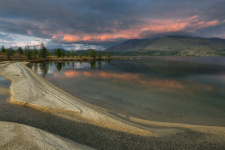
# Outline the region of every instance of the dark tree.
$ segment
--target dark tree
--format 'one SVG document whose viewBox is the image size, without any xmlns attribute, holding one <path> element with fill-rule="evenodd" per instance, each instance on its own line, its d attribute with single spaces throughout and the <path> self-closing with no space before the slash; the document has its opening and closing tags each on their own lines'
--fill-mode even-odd
<svg viewBox="0 0 225 150">
<path fill-rule="evenodd" d="M 23 51 L 21 47 L 19 47 L 17 51 L 19 55 L 23 55 Z"/>
<path fill-rule="evenodd" d="M 37 57 L 38 52 L 36 48 L 36 46 L 34 46 L 33 49 L 33 56 L 35 60 Z"/>
<path fill-rule="evenodd" d="M 1 53 L 6 53 L 6 50 L 2 44 L 1 51 Z"/>
<path fill-rule="evenodd" d="M 100 49 L 99 50 L 97 54 L 97 57 L 100 59 L 102 59 L 102 53 Z"/>
<path fill-rule="evenodd" d="M 81 51 L 79 57 L 82 58 L 82 54 Z"/>
<path fill-rule="evenodd" d="M 46 59 L 48 55 L 48 52 L 43 43 L 41 43 L 41 47 L 38 54 L 39 55 L 39 59 L 40 58 Z"/>
<path fill-rule="evenodd" d="M 62 56 L 62 53 L 60 48 L 59 48 L 55 51 L 55 55 L 59 58 Z"/>
<path fill-rule="evenodd" d="M 75 56 L 78 56 L 78 54 L 79 53 L 75 52 Z"/>
<path fill-rule="evenodd" d="M 13 55 L 13 51 L 11 47 L 11 45 L 9 49 L 5 49 L 6 56 L 8 60 L 10 60 L 12 55 Z"/>
<path fill-rule="evenodd" d="M 110 54 L 108 52 L 106 55 L 107 58 L 110 58 Z"/>
<path fill-rule="evenodd" d="M 66 52 L 66 57 L 70 57 L 71 55 L 69 51 Z"/>
<path fill-rule="evenodd" d="M 29 45 L 28 45 L 24 47 L 26 48 L 25 49 L 24 53 L 27 58 L 28 59 L 32 59 L 32 52 L 29 48 Z"/>
<path fill-rule="evenodd" d="M 90 57 L 92 58 L 96 58 L 96 54 L 95 50 L 92 49 L 89 54 Z"/>
<path fill-rule="evenodd" d="M 74 57 L 75 55 L 75 54 L 73 50 L 72 49 L 71 56 Z"/>
<path fill-rule="evenodd" d="M 65 57 L 65 52 L 66 51 L 62 50 L 62 57 Z"/>
</svg>

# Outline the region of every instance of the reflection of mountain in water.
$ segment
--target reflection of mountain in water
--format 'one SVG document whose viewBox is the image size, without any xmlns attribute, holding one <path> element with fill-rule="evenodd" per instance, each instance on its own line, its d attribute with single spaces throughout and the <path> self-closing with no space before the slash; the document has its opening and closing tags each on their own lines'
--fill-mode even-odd
<svg viewBox="0 0 225 150">
<path fill-rule="evenodd" d="M 115 66 L 122 69 L 128 72 L 133 72 L 148 73 L 160 75 L 173 76 L 182 76 L 194 74 L 225 74 L 225 65 L 207 64 L 201 64 L 196 62 L 194 63 L 190 62 L 174 61 L 161 60 L 149 59 L 140 59 L 138 60 L 122 60 L 112 61 L 111 65 Z"/>
</svg>

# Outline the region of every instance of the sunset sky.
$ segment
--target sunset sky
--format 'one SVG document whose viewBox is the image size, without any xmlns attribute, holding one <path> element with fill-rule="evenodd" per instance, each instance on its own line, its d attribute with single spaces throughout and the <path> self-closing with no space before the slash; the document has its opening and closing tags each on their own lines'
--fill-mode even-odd
<svg viewBox="0 0 225 150">
<path fill-rule="evenodd" d="M 154 38 L 169 35 L 179 35 L 203 37 L 214 37 L 225 38 L 225 0 L 140 0 L 0 0 L 0 45 L 7 47 L 11 46 L 14 47 L 19 46 L 23 47 L 28 44 L 29 46 L 38 45 L 42 42 L 50 49 L 59 47 L 71 50 L 94 48 L 99 48 L 104 49 L 129 39 L 133 39 Z"/>
</svg>

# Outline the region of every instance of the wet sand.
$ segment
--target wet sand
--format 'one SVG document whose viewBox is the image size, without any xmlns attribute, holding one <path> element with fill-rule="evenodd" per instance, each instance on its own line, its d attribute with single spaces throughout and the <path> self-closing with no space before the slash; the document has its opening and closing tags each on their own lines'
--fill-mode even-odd
<svg viewBox="0 0 225 150">
<path fill-rule="evenodd" d="M 176 149 L 210 149 L 214 148 L 221 149 L 225 148 L 225 127 L 204 126 L 200 126 L 184 124 L 176 124 L 161 122 L 157 122 L 142 120 L 135 118 L 129 118 L 130 121 L 124 121 L 123 116 L 118 117 L 108 114 L 106 110 L 93 106 L 82 101 L 77 98 L 72 96 L 52 85 L 39 76 L 33 71 L 25 66 L 24 63 L 5 63 L 1 65 L 1 75 L 11 80 L 12 84 L 10 87 L 11 96 L 9 102 L 17 107 L 22 106 L 31 107 L 28 109 L 36 109 L 37 113 L 42 113 L 42 119 L 29 118 L 29 120 L 20 120 L 21 123 L 41 129 L 46 131 L 69 139 L 79 143 L 99 149 L 167 149 L 171 148 Z M 52 122 L 48 124 L 48 120 L 42 120 L 45 115 Z M 43 121 L 38 124 L 32 123 L 31 122 L 39 121 Z"/>
</svg>

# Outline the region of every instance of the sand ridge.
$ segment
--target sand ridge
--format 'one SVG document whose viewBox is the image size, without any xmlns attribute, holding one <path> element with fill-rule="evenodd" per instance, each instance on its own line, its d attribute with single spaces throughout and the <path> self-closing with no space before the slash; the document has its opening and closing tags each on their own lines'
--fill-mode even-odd
<svg viewBox="0 0 225 150">
<path fill-rule="evenodd" d="M 0 149 L 51 149 L 56 149 L 65 150 L 69 149 L 86 150 L 93 150 L 93 148 L 76 143 L 68 139 L 52 134 L 49 133 L 39 129 L 20 124 L 8 122 L 0 122 Z"/>
</svg>

